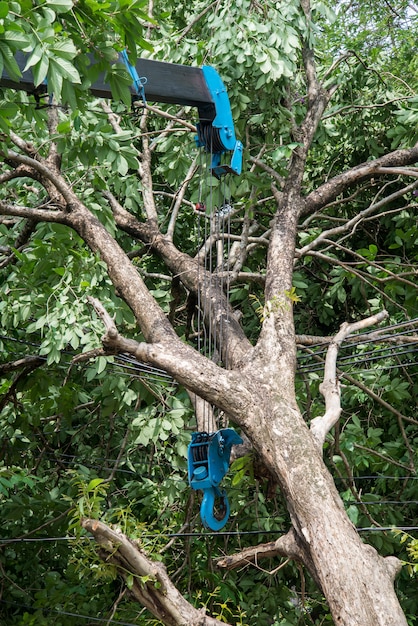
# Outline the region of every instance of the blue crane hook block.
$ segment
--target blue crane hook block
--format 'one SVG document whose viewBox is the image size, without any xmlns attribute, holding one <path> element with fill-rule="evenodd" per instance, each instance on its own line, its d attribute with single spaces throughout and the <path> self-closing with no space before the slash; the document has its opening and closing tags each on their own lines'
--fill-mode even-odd
<svg viewBox="0 0 418 626">
<path fill-rule="evenodd" d="M 192 434 L 192 439 L 188 449 L 188 471 L 189 483 L 194 490 L 203 490 L 203 498 L 200 513 L 203 525 L 207 528 L 216 531 L 224 527 L 229 517 L 230 509 L 229 504 L 225 490 L 219 488 L 220 483 L 228 471 L 232 446 L 243 442 L 240 436 L 232 428 L 220 429 L 214 433 L 196 432 Z"/>
</svg>

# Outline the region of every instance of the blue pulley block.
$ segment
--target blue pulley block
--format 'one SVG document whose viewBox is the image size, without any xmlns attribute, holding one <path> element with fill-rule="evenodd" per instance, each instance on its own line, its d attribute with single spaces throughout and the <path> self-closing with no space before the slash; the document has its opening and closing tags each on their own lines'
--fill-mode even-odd
<svg viewBox="0 0 418 626">
<path fill-rule="evenodd" d="M 232 428 L 220 429 L 214 433 L 198 432 L 193 433 L 191 442 L 188 449 L 188 471 L 189 483 L 194 490 L 203 490 L 203 498 L 200 512 L 202 521 L 205 527 L 215 531 L 220 530 L 226 523 L 229 517 L 230 509 L 228 499 L 225 491 L 217 488 L 228 471 L 232 446 L 243 443 L 241 438 Z"/>
<path fill-rule="evenodd" d="M 215 116 L 213 120 L 207 121 L 201 120 L 197 125 L 198 134 L 196 140 L 198 146 L 203 146 L 207 152 L 212 154 L 211 170 L 213 175 L 218 178 L 228 173 L 241 174 L 242 168 L 243 145 L 236 137 L 229 98 L 224 84 L 217 71 L 212 66 L 203 66 L 202 71 L 209 92 L 215 106 Z M 221 155 L 228 151 L 232 153 L 230 164 L 221 164 Z"/>
</svg>

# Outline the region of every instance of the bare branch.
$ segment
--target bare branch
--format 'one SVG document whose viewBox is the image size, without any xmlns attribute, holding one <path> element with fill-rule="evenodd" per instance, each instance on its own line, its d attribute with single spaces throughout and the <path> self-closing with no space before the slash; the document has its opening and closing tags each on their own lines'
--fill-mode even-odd
<svg viewBox="0 0 418 626">
<path fill-rule="evenodd" d="M 385 311 L 381 311 L 380 313 L 352 324 L 344 323 L 332 342 L 329 346 L 326 358 L 324 372 L 324 379 L 320 387 L 320 391 L 325 400 L 326 411 L 324 415 L 314 418 L 311 423 L 310 429 L 321 451 L 327 434 L 339 419 L 341 413 L 340 386 L 337 378 L 336 367 L 338 352 L 342 343 L 348 335 L 383 321 L 389 314 Z"/>
<path fill-rule="evenodd" d="M 372 161 L 365 162 L 342 173 L 336 176 L 320 186 L 306 197 L 305 204 L 302 215 L 308 214 L 318 210 L 333 200 L 347 188 L 354 184 L 377 175 L 377 171 L 381 168 L 405 166 L 411 165 L 418 161 L 418 142 L 412 149 L 403 149 L 392 152 Z"/>
<path fill-rule="evenodd" d="M 418 178 L 418 167 L 379 167 L 376 171 L 377 174 L 388 175 L 396 175 L 403 176 L 414 177 Z"/>
<path fill-rule="evenodd" d="M 172 210 L 169 224 L 167 230 L 166 235 L 168 239 L 172 240 L 174 235 L 175 226 L 180 208 L 182 203 L 189 184 L 193 177 L 197 169 L 197 156 L 192 162 L 187 173 L 185 178 L 180 187 L 177 193 L 177 196 Z"/>
<path fill-rule="evenodd" d="M 116 567 L 120 576 L 126 581 L 129 577 L 132 582 L 130 589 L 132 595 L 156 617 L 168 626 L 216 626 L 224 623 L 205 615 L 205 610 L 198 610 L 185 599 L 171 581 L 163 564 L 153 560 L 131 540 L 119 530 L 111 528 L 98 520 L 84 519 L 81 525 L 93 535 L 101 549 L 99 553 L 104 562 L 110 563 Z"/>
<path fill-rule="evenodd" d="M 57 128 L 59 121 L 58 108 L 55 106 L 49 106 L 48 110 L 47 123 L 49 135 L 51 140 L 49 146 L 48 157 L 47 155 L 46 161 L 54 171 L 58 172 L 60 170 L 62 158 L 58 150 L 58 146 L 57 142 L 53 138 L 57 132 Z"/>
<path fill-rule="evenodd" d="M 140 126 L 142 134 L 142 157 L 139 171 L 142 182 L 142 192 L 144 203 L 144 208 L 148 219 L 158 224 L 158 214 L 154 200 L 151 156 L 151 152 L 148 137 L 145 133 L 147 120 L 147 110 L 144 110 L 142 116 Z"/>
<path fill-rule="evenodd" d="M 102 109 L 106 114 L 108 118 L 109 122 L 113 129 L 115 134 L 120 134 L 124 131 L 120 125 L 120 117 L 115 113 L 114 113 L 106 100 L 101 99 L 99 103 Z"/>
<path fill-rule="evenodd" d="M 192 132 L 197 132 L 196 126 L 187 121 L 182 119 L 180 116 L 185 109 L 181 109 L 177 115 L 173 115 L 157 107 L 147 104 L 145 109 L 173 122 L 177 123 L 184 127 L 184 129 L 188 130 Z M 167 131 L 162 131 L 163 133 Z"/>
<path fill-rule="evenodd" d="M 398 302 L 382 290 L 377 287 L 373 282 L 375 279 L 375 277 L 370 281 L 367 274 L 359 271 L 352 266 L 335 258 L 317 251 L 311 251 L 310 255 L 333 265 L 337 265 L 344 268 L 348 272 L 358 277 L 366 284 L 370 286 L 377 292 L 387 301 L 391 302 L 394 306 L 399 308 L 401 310 L 407 315 L 407 310 Z"/>
<path fill-rule="evenodd" d="M 381 208 L 391 202 L 409 193 L 418 187 L 418 182 L 414 182 L 399 190 L 393 193 L 379 201 L 371 204 L 370 206 L 356 214 L 352 219 L 348 220 L 343 224 L 327 230 L 323 230 L 317 237 L 304 247 L 296 250 L 296 254 L 300 257 L 305 255 L 318 246 L 323 240 L 328 239 L 333 236 L 348 232 L 356 227 L 358 223 L 370 215 L 375 213 Z M 380 172 L 384 169 L 385 171 L 389 168 L 377 168 Z M 418 172 L 416 172 L 415 176 L 418 176 Z"/>
<path fill-rule="evenodd" d="M 10 130 L 9 133 L 10 138 L 13 144 L 30 157 L 36 158 L 35 157 L 37 153 L 37 150 L 34 145 L 21 139 L 17 134 Z"/>
<path fill-rule="evenodd" d="M 337 243 L 327 239 L 324 239 L 324 243 L 327 243 L 334 247 L 355 258 L 358 259 L 358 264 L 364 265 L 366 262 L 369 267 L 374 267 L 388 276 L 382 277 L 374 276 L 374 280 L 381 284 L 386 282 L 389 280 L 396 280 L 413 288 L 418 289 L 418 284 L 403 277 L 406 275 L 416 276 L 418 272 L 415 268 L 409 273 L 396 273 L 381 265 L 369 259 L 366 259 L 356 252 Z"/>
<path fill-rule="evenodd" d="M 323 116 L 322 120 L 328 119 L 335 116 L 345 114 L 353 114 L 353 112 L 358 110 L 383 108 L 397 102 L 402 101 L 409 100 L 412 96 L 405 96 L 392 99 L 384 102 L 376 103 L 369 105 L 351 104 L 332 111 L 326 115 Z M 345 55 L 344 58 L 345 58 L 349 55 Z"/>
<path fill-rule="evenodd" d="M 354 447 L 361 450 L 365 451 L 383 460 L 387 463 L 393 464 L 394 466 L 399 467 L 409 472 L 414 472 L 414 469 L 394 459 L 390 456 L 386 454 L 383 454 L 377 451 L 367 447 L 360 444 L 354 443 Z"/>
<path fill-rule="evenodd" d="M 179 44 L 181 41 L 200 20 L 203 17 L 214 7 L 218 4 L 219 0 L 216 0 L 210 4 L 190 22 L 186 28 L 184 28 L 179 38 L 178 38 L 176 43 Z"/>
<path fill-rule="evenodd" d="M 195 393 L 189 392 L 189 396 L 193 406 L 196 417 L 197 429 L 198 431 L 209 432 L 214 432 L 218 429 L 216 425 L 216 421 L 214 413 L 213 408 L 210 403 L 203 399 Z"/>
<path fill-rule="evenodd" d="M 400 419 L 401 420 L 411 424 L 418 425 L 418 420 L 414 419 L 403 414 L 382 398 L 371 389 L 365 385 L 360 381 L 354 378 L 348 374 L 344 372 L 339 371 L 338 374 L 341 378 L 343 378 L 366 393 L 366 394 L 389 412 L 396 416 L 398 419 L 398 424 Z M 403 340 L 407 339 L 404 336 Z"/>
<path fill-rule="evenodd" d="M 366 343 L 374 341 L 398 344 L 399 343 L 416 343 L 418 340 L 418 335 L 405 336 L 389 335 L 382 335 L 382 331 L 375 331 L 375 332 L 364 334 L 362 336 L 362 342 Z M 332 342 L 333 337 L 312 335 L 296 335 L 295 338 L 296 343 L 300 346 L 326 345 Z M 352 341 L 357 342 L 359 338 L 355 337 L 347 337 L 346 340 L 348 342 Z"/>
<path fill-rule="evenodd" d="M 259 158 L 251 156 L 249 156 L 249 161 L 262 169 L 266 172 L 279 183 L 280 187 L 284 184 L 284 180 L 282 176 L 275 170 L 271 167 L 265 163 Z"/>
<path fill-rule="evenodd" d="M 67 215 L 64 211 L 56 210 L 49 210 L 38 208 L 26 207 L 9 204 L 0 200 L 0 214 L 13 216 L 41 221 L 61 223 L 67 223 Z"/>
<path fill-rule="evenodd" d="M 295 532 L 291 529 L 288 533 L 280 537 L 274 541 L 247 548 L 236 554 L 220 558 L 216 561 L 216 565 L 220 568 L 230 570 L 245 566 L 252 563 L 257 563 L 258 560 L 264 558 L 270 558 L 278 556 L 287 557 L 304 563 L 304 555 L 296 540 Z"/>
</svg>

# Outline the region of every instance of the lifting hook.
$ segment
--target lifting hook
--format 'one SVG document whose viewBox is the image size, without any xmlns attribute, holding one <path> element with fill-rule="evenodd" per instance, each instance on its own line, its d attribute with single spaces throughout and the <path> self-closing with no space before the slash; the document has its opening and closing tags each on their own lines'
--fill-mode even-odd
<svg viewBox="0 0 418 626">
<path fill-rule="evenodd" d="M 219 488 L 219 484 L 228 471 L 232 446 L 243 443 L 241 437 L 231 428 L 224 428 L 213 433 L 199 432 L 193 433 L 191 442 L 188 449 L 188 469 L 189 483 L 194 490 L 203 490 L 203 498 L 200 513 L 203 525 L 207 528 L 216 531 L 221 530 L 228 520 L 230 509 L 226 491 Z"/>
</svg>

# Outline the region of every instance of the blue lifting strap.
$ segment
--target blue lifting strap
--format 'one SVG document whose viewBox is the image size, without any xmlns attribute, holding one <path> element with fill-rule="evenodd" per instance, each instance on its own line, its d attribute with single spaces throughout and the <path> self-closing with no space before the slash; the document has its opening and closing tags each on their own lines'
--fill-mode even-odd
<svg viewBox="0 0 418 626">
<path fill-rule="evenodd" d="M 146 106 L 146 102 L 145 91 L 144 87 L 147 82 L 147 77 L 139 77 L 136 67 L 130 64 L 127 51 L 123 50 L 121 54 L 122 59 L 131 77 L 133 82 L 133 86 L 137 94 L 141 99 Z"/>
<path fill-rule="evenodd" d="M 230 508 L 225 490 L 219 489 L 219 485 L 229 469 L 229 463 L 232 446 L 243 442 L 240 436 L 231 428 L 225 428 L 210 434 L 203 432 L 196 432 L 192 434 L 192 439 L 188 449 L 188 474 L 190 486 L 194 489 L 203 491 L 203 498 L 200 513 L 203 525 L 207 528 L 216 531 L 224 527 L 229 518 Z"/>
</svg>

